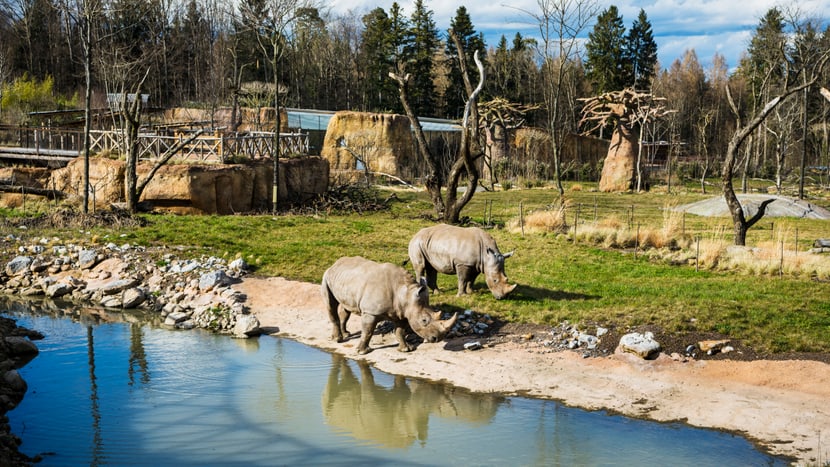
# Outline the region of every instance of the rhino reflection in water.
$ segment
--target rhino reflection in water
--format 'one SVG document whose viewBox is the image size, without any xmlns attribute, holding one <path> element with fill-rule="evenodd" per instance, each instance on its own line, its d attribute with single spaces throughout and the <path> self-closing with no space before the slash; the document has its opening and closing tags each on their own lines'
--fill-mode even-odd
<svg viewBox="0 0 830 467">
<path fill-rule="evenodd" d="M 377 324 L 382 320 L 388 320 L 395 325 L 399 351 L 408 352 L 415 349 L 405 339 L 407 330 L 411 329 L 426 342 L 439 342 L 453 326 L 458 314 L 447 320 L 440 320 L 441 313 L 429 307 L 429 293 L 425 285 L 416 283 L 414 277 L 403 268 L 389 263 L 379 263 L 359 257 L 341 257 L 324 273 L 321 285 L 321 294 L 333 327 L 332 339 L 343 343 L 349 336 L 346 325 L 351 313 L 361 315 L 361 335 L 357 350 L 360 355 L 370 352 L 369 343 Z"/>
<path fill-rule="evenodd" d="M 491 422 L 504 398 L 485 394 L 479 395 L 446 386 L 408 379 L 402 376 L 394 376 L 393 387 L 385 387 L 375 383 L 373 371 L 367 362 L 361 360 L 351 361 L 340 355 L 332 354 L 332 364 L 328 380 L 322 398 L 322 410 L 328 425 L 349 434 L 357 439 L 370 441 L 394 448 L 408 447 L 416 441 L 423 443 L 427 440 L 429 419 L 432 414 L 447 418 L 457 418 L 470 424 L 483 425 Z M 353 365 L 359 365 L 360 379 L 353 371 Z"/>
</svg>

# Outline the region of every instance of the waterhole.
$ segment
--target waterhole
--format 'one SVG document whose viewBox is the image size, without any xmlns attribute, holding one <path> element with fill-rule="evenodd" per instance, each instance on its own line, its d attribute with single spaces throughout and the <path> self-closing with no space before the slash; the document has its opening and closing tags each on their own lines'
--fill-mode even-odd
<svg viewBox="0 0 830 467">
<path fill-rule="evenodd" d="M 787 465 L 785 460 L 762 453 L 741 436 L 677 424 L 663 424 L 567 407 L 551 401 L 473 393 L 447 385 L 382 373 L 365 364 L 281 338 L 264 336 L 242 340 L 196 330 L 175 332 L 129 314 L 62 308 L 4 304 L 8 315 L 22 326 L 42 332 L 46 338 L 36 342 L 41 354 L 19 371 L 30 388 L 21 404 L 8 414 L 13 432 L 23 440 L 19 450 L 30 456 L 43 456 L 39 466 L 90 465 L 216 466 L 247 465 L 457 465 L 461 466 L 548 465 Z"/>
</svg>

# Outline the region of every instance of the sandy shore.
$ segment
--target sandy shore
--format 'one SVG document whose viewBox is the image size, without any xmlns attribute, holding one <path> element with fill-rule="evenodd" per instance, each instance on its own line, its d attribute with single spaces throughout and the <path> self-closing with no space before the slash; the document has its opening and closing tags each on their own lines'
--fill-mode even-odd
<svg viewBox="0 0 830 467">
<path fill-rule="evenodd" d="M 830 365 L 814 361 L 702 361 L 678 362 L 662 354 L 657 360 L 645 361 L 628 354 L 616 354 L 602 358 L 585 358 L 574 352 L 541 352 L 537 344 L 505 343 L 473 351 L 463 350 L 463 342 L 457 339 L 434 344 L 422 344 L 412 353 L 397 353 L 394 335 L 376 336 L 370 345 L 376 350 L 362 357 L 356 354 L 357 338 L 341 344 L 329 340 L 331 329 L 319 294 L 319 285 L 276 278 L 247 277 L 233 288 L 246 294 L 248 304 L 266 332 L 370 362 L 377 368 L 386 372 L 447 382 L 474 391 L 522 395 L 557 400 L 568 405 L 588 409 L 605 409 L 630 416 L 660 421 L 684 421 L 692 426 L 721 429 L 742 434 L 776 454 L 791 456 L 800 465 L 823 465 L 830 460 Z M 355 321 L 349 325 L 352 332 L 359 330 Z"/>
</svg>

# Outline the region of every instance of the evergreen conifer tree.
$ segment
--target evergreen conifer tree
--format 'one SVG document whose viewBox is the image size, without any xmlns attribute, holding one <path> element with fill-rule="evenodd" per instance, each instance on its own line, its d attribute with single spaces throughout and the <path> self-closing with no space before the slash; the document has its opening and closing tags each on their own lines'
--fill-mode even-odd
<svg viewBox="0 0 830 467">
<path fill-rule="evenodd" d="M 641 9 L 637 19 L 633 24 L 627 35 L 626 47 L 629 60 L 631 74 L 629 84 L 640 90 L 649 90 L 655 73 L 655 66 L 657 63 L 657 45 L 654 39 L 651 25 L 644 10 Z"/>
<path fill-rule="evenodd" d="M 588 36 L 588 40 L 585 46 L 587 53 L 586 69 L 588 77 L 593 84 L 595 93 L 600 94 L 612 91 L 622 90 L 630 81 L 631 72 L 626 53 L 625 30 L 622 18 L 619 14 L 616 6 L 612 5 L 597 17 L 597 21 L 592 31 Z"/>
</svg>

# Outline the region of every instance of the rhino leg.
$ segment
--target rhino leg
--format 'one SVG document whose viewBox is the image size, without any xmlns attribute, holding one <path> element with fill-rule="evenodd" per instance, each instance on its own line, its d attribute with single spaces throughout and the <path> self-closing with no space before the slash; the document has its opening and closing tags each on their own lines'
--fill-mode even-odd
<svg viewBox="0 0 830 467">
<path fill-rule="evenodd" d="M 456 267 L 456 272 L 458 280 L 458 290 L 457 295 L 459 296 L 472 293 L 472 286 L 476 277 L 477 277 L 478 273 L 475 268 L 468 266 L 460 265 Z"/>
<path fill-rule="evenodd" d="M 414 347 L 407 343 L 405 338 L 406 336 L 406 331 L 408 326 L 408 322 L 395 322 L 396 327 L 395 332 L 396 337 L 398 341 L 398 351 L 403 352 L 410 352 L 414 350 Z"/>
<path fill-rule="evenodd" d="M 338 308 L 339 323 L 340 331 L 340 335 L 343 340 L 339 340 L 338 342 L 341 342 L 351 336 L 347 329 L 347 323 L 351 315 L 352 314 L 341 305 Z"/>
<path fill-rule="evenodd" d="M 432 292 L 436 293 L 438 292 L 437 279 L 438 274 L 437 270 L 428 263 L 425 267 L 425 274 L 427 285 Z"/>
<path fill-rule="evenodd" d="M 379 320 L 376 316 L 366 313 L 362 313 L 362 326 L 361 335 L 357 350 L 358 354 L 363 355 L 368 353 L 372 350 L 369 346 L 369 342 L 374 332 L 376 325 Z"/>
<path fill-rule="evenodd" d="M 343 342 L 345 339 L 342 331 L 345 329 L 345 321 L 341 323 L 340 315 L 342 307 L 324 283 L 323 293 L 322 294 L 328 313 L 330 321 L 332 324 L 332 331 L 331 340 L 338 342 Z"/>
</svg>

